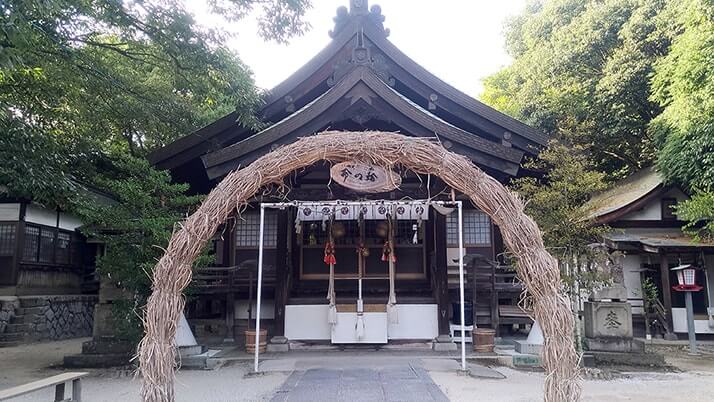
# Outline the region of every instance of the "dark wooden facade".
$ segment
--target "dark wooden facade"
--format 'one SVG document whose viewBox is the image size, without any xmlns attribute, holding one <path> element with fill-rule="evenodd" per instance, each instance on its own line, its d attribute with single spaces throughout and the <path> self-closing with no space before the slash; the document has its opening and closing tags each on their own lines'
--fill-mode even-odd
<svg viewBox="0 0 714 402">
<path fill-rule="evenodd" d="M 49 210 L 26 200 L 8 199 L 0 199 L 0 296 L 33 295 L 74 294 L 97 292 L 96 284 L 93 276 L 95 271 L 95 259 L 98 245 L 87 242 L 85 237 L 77 230 L 79 223 L 75 218 L 58 210 Z"/>
<path fill-rule="evenodd" d="M 267 127 L 258 132 L 240 126 L 231 114 L 152 153 L 149 158 L 156 167 L 171 170 L 174 180 L 190 183 L 194 192 L 206 193 L 229 172 L 247 164 L 276 147 L 325 130 L 383 130 L 421 137 L 437 138 L 447 149 L 466 156 L 488 173 L 504 183 L 525 173 L 520 166 L 524 157 L 536 155 L 548 140 L 542 133 L 481 103 L 440 80 L 404 54 L 387 39 L 388 33 L 379 6 L 368 7 L 368 2 L 352 0 L 349 9 L 341 7 L 338 11 L 329 45 L 290 77 L 269 92 L 260 114 Z M 324 304 L 327 281 L 324 276 L 306 272 L 305 259 L 319 260 L 320 247 L 307 247 L 295 230 L 295 210 L 277 212 L 273 223 L 275 240 L 266 248 L 267 298 L 275 301 L 273 335 L 282 335 L 285 306 L 292 304 Z M 411 271 L 397 276 L 398 303 L 431 303 L 439 305 L 439 334 L 447 334 L 452 301 L 455 297 L 454 262 L 450 261 L 448 227 L 448 217 L 433 213 L 419 229 L 420 243 L 412 247 L 413 261 Z M 441 199 L 462 198 L 437 178 L 403 172 L 403 184 L 398 191 L 373 195 L 360 194 L 330 183 L 327 164 L 318 164 L 285 179 L 291 191 L 286 194 L 265 195 L 255 201 L 280 199 L 307 200 L 421 199 L 430 198 Z M 504 250 L 497 229 L 474 212 L 472 218 L 487 240 L 467 245 L 467 252 L 484 258 L 472 258 L 469 295 L 480 293 L 474 313 L 477 323 L 496 326 L 500 318 L 498 304 L 512 304 L 520 289 L 505 275 L 496 258 Z M 205 319 L 233 321 L 233 300 L 249 298 L 251 290 L 251 268 L 228 270 L 217 268 L 198 275 L 198 293 L 215 293 L 216 304 L 225 295 L 226 312 L 221 316 L 212 316 L 210 302 L 196 308 L 204 311 Z M 225 224 L 225 230 L 216 237 L 217 265 L 225 267 L 249 266 L 257 255 L 257 248 L 235 243 L 248 224 L 244 217 Z M 371 279 L 365 302 L 386 303 L 388 283 L 383 277 Z M 355 285 L 346 279 L 336 282 L 338 302 L 354 302 Z"/>
</svg>

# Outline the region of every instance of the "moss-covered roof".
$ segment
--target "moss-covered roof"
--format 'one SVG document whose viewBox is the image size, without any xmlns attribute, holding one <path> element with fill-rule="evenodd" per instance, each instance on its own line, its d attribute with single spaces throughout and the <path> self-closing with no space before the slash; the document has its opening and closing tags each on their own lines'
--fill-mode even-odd
<svg viewBox="0 0 714 402">
<path fill-rule="evenodd" d="M 585 205 L 586 215 L 588 219 L 596 219 L 624 208 L 649 194 L 662 186 L 664 182 L 662 176 L 655 171 L 653 167 L 649 167 L 641 170 L 622 180 L 616 183 L 609 189 L 593 196 L 591 200 Z"/>
</svg>

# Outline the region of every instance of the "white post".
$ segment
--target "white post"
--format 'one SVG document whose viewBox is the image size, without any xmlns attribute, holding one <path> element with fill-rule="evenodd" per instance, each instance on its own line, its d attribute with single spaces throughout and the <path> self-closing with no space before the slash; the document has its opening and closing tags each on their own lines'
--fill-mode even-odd
<svg viewBox="0 0 714 402">
<path fill-rule="evenodd" d="M 258 372 L 259 360 L 260 327 L 261 308 L 262 286 L 263 255 L 263 249 L 265 205 L 261 204 L 260 213 L 259 238 L 258 270 L 257 285 L 256 325 L 255 328 L 256 333 L 255 340 L 254 363 L 254 372 Z"/>
<path fill-rule="evenodd" d="M 458 200 L 457 205 L 458 209 L 459 237 L 459 268 L 460 290 L 460 308 L 461 340 L 461 360 L 462 370 L 466 371 L 465 332 L 465 316 L 464 305 L 465 301 L 464 290 L 464 273 L 463 258 L 464 254 L 463 243 L 463 225 L 462 202 Z"/>
</svg>

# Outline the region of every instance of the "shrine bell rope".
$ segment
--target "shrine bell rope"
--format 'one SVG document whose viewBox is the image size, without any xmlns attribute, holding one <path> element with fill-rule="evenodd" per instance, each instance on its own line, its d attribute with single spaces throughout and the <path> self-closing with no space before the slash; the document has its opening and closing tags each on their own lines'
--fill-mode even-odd
<svg viewBox="0 0 714 402">
<path fill-rule="evenodd" d="M 574 319 L 562 286 L 556 259 L 545 250 L 541 233 L 535 222 L 525 214 L 523 202 L 496 180 L 482 171 L 465 157 L 449 151 L 434 139 L 410 137 L 390 132 L 352 132 L 330 131 L 300 139 L 266 154 L 244 168 L 231 172 L 210 192 L 196 212 L 177 225 L 165 252 L 153 270 L 153 283 L 144 318 L 145 335 L 140 343 L 137 356 L 143 381 L 141 391 L 142 400 L 148 402 L 175 401 L 174 387 L 177 364 L 174 340 L 179 319 L 185 303 L 183 291 L 191 281 L 192 264 L 218 229 L 236 209 L 240 213 L 254 195 L 269 186 L 285 186 L 283 178 L 295 170 L 306 168 L 322 160 L 334 162 L 353 161 L 374 165 L 390 170 L 406 169 L 419 174 L 435 174 L 452 188 L 464 194 L 501 229 L 505 246 L 517 259 L 516 269 L 519 279 L 524 283 L 535 319 L 540 323 L 545 337 L 542 359 L 545 370 L 544 401 L 576 401 L 581 393 L 579 362 L 573 339 Z"/>
</svg>

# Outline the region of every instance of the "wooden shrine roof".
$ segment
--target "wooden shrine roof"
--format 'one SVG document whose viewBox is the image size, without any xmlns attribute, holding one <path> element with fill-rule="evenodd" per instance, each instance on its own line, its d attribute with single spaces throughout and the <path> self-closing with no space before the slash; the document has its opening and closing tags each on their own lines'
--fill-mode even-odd
<svg viewBox="0 0 714 402">
<path fill-rule="evenodd" d="M 236 114 L 232 113 L 199 130 L 151 153 L 148 158 L 157 168 L 177 170 L 193 170 L 202 165 L 206 171 L 205 180 L 213 180 L 265 152 L 274 144 L 279 144 L 297 136 L 309 135 L 329 127 L 340 121 L 351 120 L 365 129 L 372 129 L 374 124 L 396 125 L 404 134 L 437 137 L 453 142 L 453 151 L 466 155 L 486 170 L 501 177 L 517 176 L 523 154 L 534 156 L 548 142 L 545 134 L 487 106 L 451 86 L 429 72 L 403 53 L 387 39 L 389 31 L 383 27 L 384 18 L 378 5 L 368 8 L 367 0 L 350 0 L 350 9 L 339 7 L 329 45 L 284 81 L 270 91 L 260 112 L 261 120 L 275 124 L 257 133 L 238 124 Z"/>
</svg>

